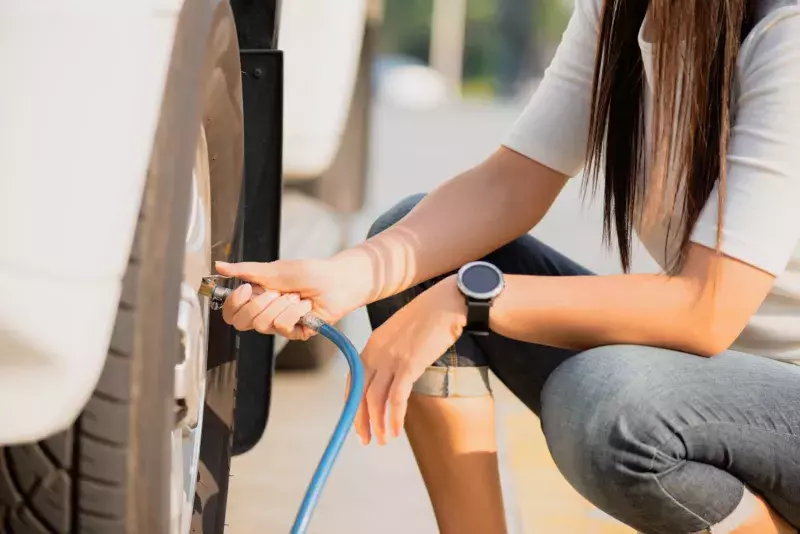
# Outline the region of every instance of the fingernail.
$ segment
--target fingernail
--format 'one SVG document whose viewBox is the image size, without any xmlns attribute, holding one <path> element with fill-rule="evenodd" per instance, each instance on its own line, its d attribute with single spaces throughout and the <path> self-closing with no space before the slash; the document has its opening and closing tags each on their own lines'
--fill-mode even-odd
<svg viewBox="0 0 800 534">
<path fill-rule="evenodd" d="M 293 294 L 295 293 L 289 295 L 289 300 L 293 302 L 299 302 L 300 298 L 301 297 L 297 294 Z"/>
<path fill-rule="evenodd" d="M 215 264 L 215 266 L 220 267 L 220 266 L 224 268 L 229 267 L 230 267 L 231 264 L 226 262 L 220 261 L 216 261 Z"/>
</svg>

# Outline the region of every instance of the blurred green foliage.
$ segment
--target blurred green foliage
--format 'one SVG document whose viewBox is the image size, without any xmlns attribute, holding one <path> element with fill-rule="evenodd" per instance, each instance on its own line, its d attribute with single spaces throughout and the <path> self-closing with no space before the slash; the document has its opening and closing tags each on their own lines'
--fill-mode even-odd
<svg viewBox="0 0 800 534">
<path fill-rule="evenodd" d="M 400 54 L 412 56 L 422 61 L 427 61 L 428 56 L 433 0 L 384 0 L 384 14 L 379 45 L 379 52 L 386 54 Z"/>
<path fill-rule="evenodd" d="M 465 93 L 478 93 L 482 96 L 491 96 L 498 85 L 511 84 L 511 80 L 539 75 L 548 62 L 566 24 L 571 10 L 571 0 L 468 0 L 463 73 Z M 384 20 L 379 47 L 380 53 L 408 55 L 427 63 L 428 58 L 433 0 L 385 0 Z"/>
</svg>

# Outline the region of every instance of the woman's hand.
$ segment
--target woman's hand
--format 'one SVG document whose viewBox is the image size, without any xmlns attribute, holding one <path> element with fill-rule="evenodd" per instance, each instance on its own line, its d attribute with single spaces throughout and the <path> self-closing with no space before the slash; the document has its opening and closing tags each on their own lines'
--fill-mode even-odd
<svg viewBox="0 0 800 534">
<path fill-rule="evenodd" d="M 379 444 L 386 443 L 386 406 L 390 407 L 389 419 L 392 437 L 398 437 L 404 422 L 408 400 L 414 383 L 430 365 L 443 355 L 446 351 L 461 335 L 466 322 L 466 304 L 456 285 L 455 276 L 451 276 L 421 294 L 400 310 L 373 332 L 361 356 L 365 371 L 365 394 L 355 422 L 355 429 L 364 444 L 369 444 L 373 432 Z"/>
<path fill-rule="evenodd" d="M 332 260 L 293 260 L 264 263 L 244 263 L 232 264 L 217 262 L 216 267 L 219 274 L 235 277 L 250 283 L 243 284 L 230 295 L 223 306 L 222 312 L 224 321 L 241 331 L 253 329 L 264 334 L 277 333 L 291 339 L 307 339 L 315 333 L 310 329 L 298 324 L 303 315 L 311 312 L 333 325 L 345 315 L 367 302 L 371 288 L 362 286 L 359 279 L 368 279 L 364 276 L 358 277 L 346 263 Z"/>
</svg>

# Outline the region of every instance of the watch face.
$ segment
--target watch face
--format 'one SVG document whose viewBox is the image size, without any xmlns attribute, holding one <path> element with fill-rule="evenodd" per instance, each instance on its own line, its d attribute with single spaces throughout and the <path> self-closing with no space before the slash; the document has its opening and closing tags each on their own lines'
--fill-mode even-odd
<svg viewBox="0 0 800 534">
<path fill-rule="evenodd" d="M 476 298 L 493 298 L 502 288 L 503 282 L 501 272 L 495 267 L 487 263 L 481 263 L 477 262 L 468 265 L 462 270 L 460 278 L 460 284 L 467 293 Z"/>
</svg>

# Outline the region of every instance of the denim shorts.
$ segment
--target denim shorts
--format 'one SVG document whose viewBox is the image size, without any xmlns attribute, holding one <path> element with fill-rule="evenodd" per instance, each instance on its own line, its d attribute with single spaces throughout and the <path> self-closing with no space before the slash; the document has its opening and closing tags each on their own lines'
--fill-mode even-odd
<svg viewBox="0 0 800 534">
<path fill-rule="evenodd" d="M 733 531 L 755 506 L 753 495 L 758 494 L 795 527 L 800 527 L 800 366 L 732 351 L 709 358 L 659 348 L 625 345 L 606 346 L 579 352 L 522 342 L 493 334 L 483 337 L 465 335 L 426 371 L 413 390 L 418 394 L 442 396 L 474 396 L 490 394 L 489 370 L 539 417 L 553 459 L 570 484 L 597 507 L 643 533 L 665 534 L 707 532 L 722 534 Z M 551 276 L 578 276 L 592 273 L 531 236 L 525 235 L 483 258 L 508 274 Z M 441 277 L 370 305 L 367 310 L 374 329 Z M 379 218 L 371 228 L 370 235 L 378 234 L 408 214 L 424 195 L 407 198 Z"/>
</svg>

